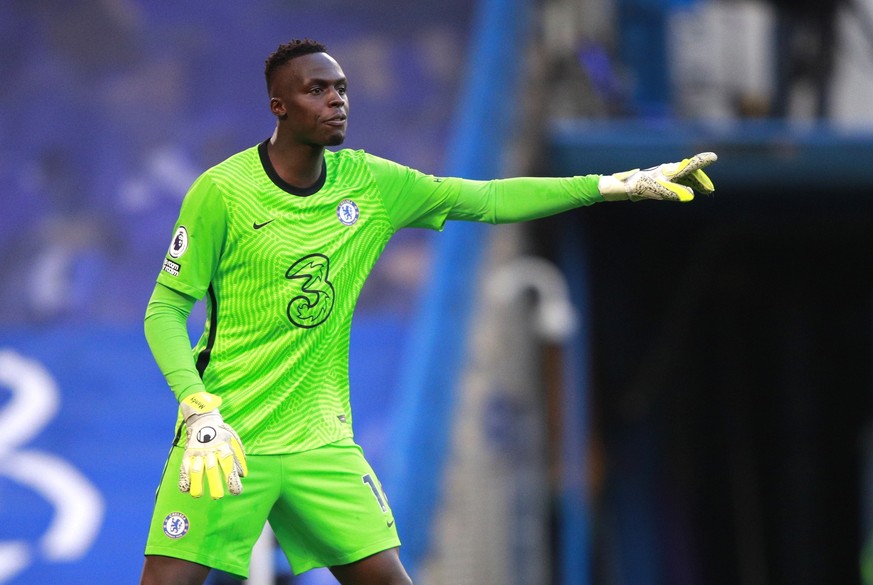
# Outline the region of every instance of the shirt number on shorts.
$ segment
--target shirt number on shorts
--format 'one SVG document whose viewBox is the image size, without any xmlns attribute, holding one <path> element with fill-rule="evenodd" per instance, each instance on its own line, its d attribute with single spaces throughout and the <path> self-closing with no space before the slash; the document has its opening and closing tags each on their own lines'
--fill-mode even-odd
<svg viewBox="0 0 873 585">
<path fill-rule="evenodd" d="M 366 474 L 362 476 L 363 483 L 369 485 L 383 513 L 388 512 L 386 498 L 379 486 L 378 487 L 370 474 Z"/>
</svg>

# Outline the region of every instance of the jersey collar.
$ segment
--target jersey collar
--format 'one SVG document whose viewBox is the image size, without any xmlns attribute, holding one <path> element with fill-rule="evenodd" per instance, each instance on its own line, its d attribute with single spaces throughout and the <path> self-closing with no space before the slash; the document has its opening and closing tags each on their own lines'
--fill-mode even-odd
<svg viewBox="0 0 873 585">
<path fill-rule="evenodd" d="M 269 139 L 268 139 L 258 145 L 258 151 L 260 160 L 266 174 L 277 187 L 291 194 L 299 196 L 309 196 L 319 191 L 323 186 L 326 180 L 326 161 L 322 158 L 322 169 L 318 180 L 311 186 L 307 188 L 300 188 L 293 185 L 281 178 L 270 161 L 267 150 Z"/>
</svg>

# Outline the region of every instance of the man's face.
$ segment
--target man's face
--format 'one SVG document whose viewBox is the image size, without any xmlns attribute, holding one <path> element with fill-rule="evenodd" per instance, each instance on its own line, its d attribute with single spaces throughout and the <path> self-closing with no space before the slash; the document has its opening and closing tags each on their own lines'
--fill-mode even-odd
<svg viewBox="0 0 873 585">
<path fill-rule="evenodd" d="M 297 142 L 314 146 L 333 146 L 343 143 L 347 127 L 348 99 L 346 94 L 347 80 L 338 63 L 326 53 L 314 53 L 294 58 L 276 71 L 271 91 L 271 110 L 280 120 L 281 131 L 292 135 Z"/>
</svg>

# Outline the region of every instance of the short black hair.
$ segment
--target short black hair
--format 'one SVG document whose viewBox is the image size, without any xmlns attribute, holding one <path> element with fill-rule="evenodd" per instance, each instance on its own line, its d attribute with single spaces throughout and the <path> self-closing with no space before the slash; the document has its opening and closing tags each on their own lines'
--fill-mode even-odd
<svg viewBox="0 0 873 585">
<path fill-rule="evenodd" d="M 273 76 L 276 70 L 291 60 L 297 57 L 309 54 L 327 52 L 326 46 L 316 41 L 307 38 L 305 39 L 295 39 L 281 45 L 265 60 L 265 75 L 268 92 L 270 91 L 271 84 Z"/>
</svg>

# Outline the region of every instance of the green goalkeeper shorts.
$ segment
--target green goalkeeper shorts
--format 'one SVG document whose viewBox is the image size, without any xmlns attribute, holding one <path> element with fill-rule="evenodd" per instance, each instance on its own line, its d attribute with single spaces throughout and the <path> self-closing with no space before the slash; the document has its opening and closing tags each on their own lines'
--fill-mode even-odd
<svg viewBox="0 0 873 585">
<path fill-rule="evenodd" d="M 249 473 L 243 480 L 243 492 L 238 496 L 227 495 L 216 501 L 206 495 L 196 499 L 178 490 L 178 474 L 184 450 L 181 446 L 172 449 L 159 487 L 145 551 L 145 555 L 159 555 L 184 559 L 224 571 L 243 579 L 247 578 L 252 549 L 268 520 L 295 574 L 315 568 L 348 564 L 400 544 L 392 513 L 380 484 L 359 446 L 350 438 L 305 452 L 281 455 L 248 455 L 247 460 Z"/>
</svg>

